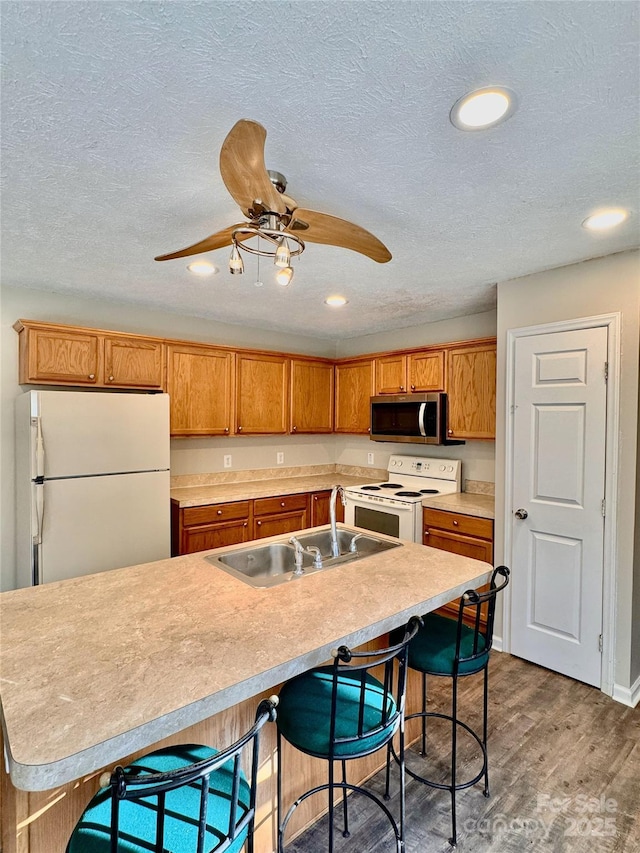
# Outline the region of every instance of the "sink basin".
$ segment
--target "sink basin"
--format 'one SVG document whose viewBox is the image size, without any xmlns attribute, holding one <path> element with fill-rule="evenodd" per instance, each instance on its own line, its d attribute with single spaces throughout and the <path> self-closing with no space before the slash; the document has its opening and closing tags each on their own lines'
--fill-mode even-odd
<svg viewBox="0 0 640 853">
<path fill-rule="evenodd" d="M 303 556 L 303 575 L 295 575 L 295 548 L 286 540 L 262 545 L 255 543 L 243 548 L 205 557 L 207 561 L 237 578 L 255 587 L 270 587 L 283 582 L 294 580 L 319 571 L 325 571 L 333 566 L 362 559 L 368 556 L 400 546 L 401 542 L 381 539 L 372 534 L 361 534 L 356 543 L 357 551 L 352 553 L 349 549 L 350 543 L 359 530 L 338 528 L 339 557 L 331 557 L 331 530 L 321 530 L 308 533 L 301 532 L 296 537 L 305 549 L 311 545 L 319 549 L 322 555 L 323 569 L 314 567 L 314 557 L 306 552 Z"/>
</svg>

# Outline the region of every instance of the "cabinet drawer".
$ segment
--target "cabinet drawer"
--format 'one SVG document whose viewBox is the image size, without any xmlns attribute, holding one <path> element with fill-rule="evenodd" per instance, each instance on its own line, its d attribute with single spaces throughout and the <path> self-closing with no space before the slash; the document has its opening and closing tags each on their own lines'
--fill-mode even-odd
<svg viewBox="0 0 640 853">
<path fill-rule="evenodd" d="M 434 528 L 492 540 L 493 536 L 493 521 L 489 519 L 450 512 L 425 508 L 423 512 L 424 528 Z"/>
<path fill-rule="evenodd" d="M 249 514 L 249 501 L 212 504 L 196 507 L 191 507 L 183 509 L 183 522 L 184 526 L 189 526 L 236 519 L 248 518 Z"/>
<path fill-rule="evenodd" d="M 483 539 L 448 532 L 432 528 L 427 528 L 424 535 L 424 544 L 431 547 L 490 563 L 493 561 L 493 547 L 492 542 Z"/>
<path fill-rule="evenodd" d="M 279 496 L 278 497 L 255 499 L 254 504 L 254 512 L 255 516 L 283 512 L 306 510 L 308 507 L 308 493 L 302 493 L 300 494 Z"/>
</svg>

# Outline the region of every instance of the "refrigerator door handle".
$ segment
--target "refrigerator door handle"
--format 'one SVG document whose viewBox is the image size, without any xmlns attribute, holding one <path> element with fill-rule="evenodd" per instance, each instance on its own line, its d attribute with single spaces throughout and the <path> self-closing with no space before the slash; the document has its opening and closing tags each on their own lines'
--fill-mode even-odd
<svg viewBox="0 0 640 853">
<path fill-rule="evenodd" d="M 32 585 L 39 585 L 41 582 L 41 572 L 40 563 L 44 509 L 44 483 L 33 484 L 32 495 L 33 504 L 32 513 Z"/>
<path fill-rule="evenodd" d="M 35 433 L 35 440 L 33 443 L 35 458 L 35 479 L 41 479 L 44 477 L 45 461 L 45 453 L 42 429 L 41 417 L 31 417 L 31 423 L 32 429 Z"/>
</svg>

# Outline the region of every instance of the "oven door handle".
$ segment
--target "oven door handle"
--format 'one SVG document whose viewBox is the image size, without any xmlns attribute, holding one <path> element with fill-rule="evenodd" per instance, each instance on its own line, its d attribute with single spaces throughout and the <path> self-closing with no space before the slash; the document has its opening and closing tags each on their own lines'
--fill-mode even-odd
<svg viewBox="0 0 640 853">
<path fill-rule="evenodd" d="M 422 402 L 419 407 L 418 416 L 418 424 L 421 436 L 426 438 L 425 418 L 426 406 L 426 402 Z"/>
</svg>

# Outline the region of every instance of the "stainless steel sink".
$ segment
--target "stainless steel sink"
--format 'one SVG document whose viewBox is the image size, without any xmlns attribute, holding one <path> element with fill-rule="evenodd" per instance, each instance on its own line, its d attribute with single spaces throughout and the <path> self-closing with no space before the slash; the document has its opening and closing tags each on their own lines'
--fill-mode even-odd
<svg viewBox="0 0 640 853">
<path fill-rule="evenodd" d="M 295 574 L 295 548 L 286 540 L 263 544 L 254 543 L 243 548 L 205 557 L 207 561 L 237 578 L 255 587 L 269 587 L 321 571 L 325 571 L 333 566 L 358 560 L 402 545 L 401 541 L 391 541 L 379 538 L 372 534 L 362 534 L 359 530 L 338 528 L 337 537 L 340 553 L 337 557 L 331 557 L 331 533 L 329 529 L 306 533 L 302 532 L 295 536 L 305 549 L 311 546 L 319 549 L 322 556 L 322 568 L 314 566 L 314 557 L 306 551 L 302 556 L 303 574 Z M 350 547 L 355 536 L 359 536 L 354 544 L 357 550 L 351 552 Z"/>
</svg>

